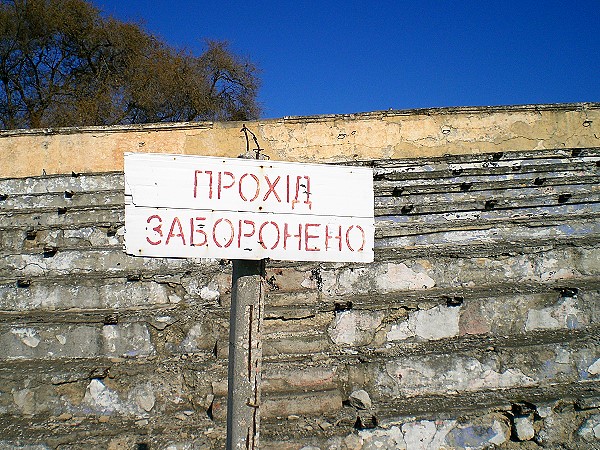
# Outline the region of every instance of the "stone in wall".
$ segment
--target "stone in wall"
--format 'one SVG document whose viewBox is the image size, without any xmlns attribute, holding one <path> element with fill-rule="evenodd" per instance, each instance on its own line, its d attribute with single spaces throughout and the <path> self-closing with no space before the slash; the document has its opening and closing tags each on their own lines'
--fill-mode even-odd
<svg viewBox="0 0 600 450">
<path fill-rule="evenodd" d="M 149 356 L 155 353 L 154 347 L 151 341 L 150 335 L 146 324 L 136 323 L 125 323 L 127 324 L 109 325 L 105 325 L 102 329 L 102 334 L 105 352 L 108 356 L 127 357 L 134 357 Z"/>
<path fill-rule="evenodd" d="M 500 445 L 510 440 L 510 427 L 507 418 L 501 414 L 491 414 L 483 417 L 465 421 L 457 422 L 445 437 L 444 445 L 449 447 L 479 449 L 488 448 L 494 445 Z"/>
<path fill-rule="evenodd" d="M 408 319 L 398 323 L 392 324 L 390 329 L 387 333 L 387 341 L 400 341 L 415 337 L 419 339 L 428 340 L 436 340 L 458 336 L 459 332 L 459 323 L 461 308 L 452 306 L 439 305 L 433 308 L 425 310 L 420 310 L 409 313 Z"/>
<path fill-rule="evenodd" d="M 12 327 L 7 331 L 0 333 L 0 343 L 6 350 L 1 359 L 48 359 L 71 358 L 89 358 L 101 356 L 110 357 L 140 357 L 152 355 L 155 351 L 146 325 L 142 323 L 125 323 L 116 325 L 106 325 L 102 327 L 86 325 L 63 325 Z"/>
<path fill-rule="evenodd" d="M 364 311 L 352 310 L 350 311 L 341 311 L 336 313 L 335 317 L 328 330 L 328 333 L 331 339 L 335 344 L 343 346 L 362 346 L 367 345 L 372 341 L 379 326 L 381 325 L 384 315 L 383 311 Z"/>
<path fill-rule="evenodd" d="M 368 430 L 359 430 L 342 438 L 332 438 L 323 446 L 301 446 L 295 447 L 300 449 L 337 450 L 381 450 L 385 449 L 414 450 L 469 449 L 473 450 L 491 448 L 509 441 L 511 433 L 511 428 L 507 418 L 501 414 L 492 413 L 478 418 L 464 419 L 460 421 L 451 419 L 437 420 L 419 420 L 387 425 L 376 429 Z"/>
<path fill-rule="evenodd" d="M 125 278 L 114 278 L 99 284 L 97 280 L 91 279 L 71 279 L 63 281 L 46 281 L 42 279 L 37 279 L 26 288 L 21 288 L 14 283 L 6 284 L 0 284 L 0 308 L 9 311 L 34 311 L 38 310 L 55 311 L 65 310 L 73 308 L 100 309 L 112 309 L 138 307 L 150 305 L 162 305 L 172 303 L 177 303 L 173 289 L 167 285 L 146 281 L 130 282 Z"/>
<path fill-rule="evenodd" d="M 351 294 L 356 295 L 372 293 L 386 293 L 405 290 L 420 290 L 432 288 L 436 283 L 431 277 L 425 265 L 415 262 L 409 266 L 403 263 L 395 263 L 373 264 L 368 267 L 353 267 L 321 271 L 318 286 L 310 277 L 303 282 L 304 287 L 318 287 L 321 291 L 330 296 L 339 296 Z"/>
<path fill-rule="evenodd" d="M 595 414 L 588 418 L 581 426 L 578 430 L 578 433 L 584 441 L 589 442 L 600 442 L 600 414 Z"/>
<path fill-rule="evenodd" d="M 81 413 L 98 415 L 105 414 L 109 415 L 114 414 L 134 415 L 138 417 L 144 417 L 153 409 L 156 401 L 154 393 L 155 387 L 149 382 L 143 383 L 136 385 L 127 393 L 127 397 L 122 399 L 117 391 L 113 390 L 103 381 L 99 379 L 92 379 L 89 383 L 86 390 L 85 395 L 80 405 L 74 409 Z"/>
<path fill-rule="evenodd" d="M 411 396 L 436 393 L 442 394 L 446 393 L 461 392 L 521 386 L 530 386 L 535 384 L 535 380 L 525 374 L 518 368 L 502 367 L 497 359 L 460 356 L 438 355 L 434 356 L 414 357 L 388 360 L 385 364 L 385 372 L 379 374 L 378 383 L 381 390 L 389 395 L 396 396 Z"/>
<path fill-rule="evenodd" d="M 545 329 L 556 329 L 563 328 L 574 329 L 579 328 L 587 324 L 588 320 L 584 312 L 577 307 L 577 296 L 574 297 L 560 298 L 559 302 L 555 305 L 540 309 L 530 309 L 527 313 L 527 319 L 525 325 L 525 330 L 529 331 Z"/>
<path fill-rule="evenodd" d="M 185 337 L 179 346 L 179 350 L 183 353 L 211 350 L 215 347 L 217 340 L 211 327 L 207 326 L 207 324 L 202 321 L 193 324 L 188 331 Z"/>
</svg>

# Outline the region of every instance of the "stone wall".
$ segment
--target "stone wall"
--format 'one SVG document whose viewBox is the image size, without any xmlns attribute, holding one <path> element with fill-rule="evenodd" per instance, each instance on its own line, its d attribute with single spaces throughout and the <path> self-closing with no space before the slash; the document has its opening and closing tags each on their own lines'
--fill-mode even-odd
<svg viewBox="0 0 600 450">
<path fill-rule="evenodd" d="M 262 448 L 284 450 L 404 448 L 413 449 L 462 448 L 593 448 L 600 440 L 600 149 L 588 147 L 430 157 L 362 161 L 375 168 L 376 254 L 373 264 L 268 263 L 261 434 Z M 123 174 L 111 172 L 0 179 L 0 449 L 91 449 L 224 449 L 230 262 L 224 260 L 142 259 L 123 254 Z"/>
<path fill-rule="evenodd" d="M 574 104 L 444 108 L 399 111 L 395 110 L 345 115 L 282 118 L 247 122 L 247 127 L 255 133 L 261 146 L 273 160 L 320 162 L 333 162 L 442 156 L 448 154 L 473 154 L 536 149 L 588 148 L 600 146 L 600 103 L 578 103 Z M 0 177 L 22 177 L 39 175 L 102 172 L 123 170 L 123 152 L 167 153 L 237 157 L 246 147 L 241 122 L 201 123 L 152 124 L 124 126 L 0 131 Z"/>
</svg>

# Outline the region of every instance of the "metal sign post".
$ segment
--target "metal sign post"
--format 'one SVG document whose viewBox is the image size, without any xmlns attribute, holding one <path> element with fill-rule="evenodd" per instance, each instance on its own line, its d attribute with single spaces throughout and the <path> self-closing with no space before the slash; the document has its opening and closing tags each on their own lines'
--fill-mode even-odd
<svg viewBox="0 0 600 450">
<path fill-rule="evenodd" d="M 262 324 L 264 309 L 264 286 L 266 260 L 243 260 L 233 260 L 230 318 L 228 369 L 227 428 L 226 450 L 256 450 L 259 446 L 262 349 Z M 250 159 L 248 131 L 253 135 L 256 145 L 256 160 L 260 159 L 260 147 L 255 135 L 243 125 L 242 130 L 245 134 L 247 146 L 245 157 Z"/>
<path fill-rule="evenodd" d="M 230 314 L 227 416 L 227 450 L 245 450 L 258 448 L 260 413 L 260 400 L 262 345 L 262 323 L 264 307 L 264 284 L 265 260 L 254 261 L 250 260 L 233 260 L 232 288 Z"/>
</svg>

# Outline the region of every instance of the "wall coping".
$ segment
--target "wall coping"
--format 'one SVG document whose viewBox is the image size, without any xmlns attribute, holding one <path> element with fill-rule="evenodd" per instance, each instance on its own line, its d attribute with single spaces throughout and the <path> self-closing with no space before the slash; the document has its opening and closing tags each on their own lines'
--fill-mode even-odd
<svg viewBox="0 0 600 450">
<path fill-rule="evenodd" d="M 123 152 L 150 152 L 235 157 L 245 150 L 245 139 L 240 130 L 243 123 L 255 133 L 266 154 L 275 160 L 318 162 L 331 162 L 440 156 L 447 154 L 465 154 L 558 148 L 580 148 L 600 146 L 600 103 L 586 103 L 428 108 L 366 112 L 351 114 L 296 116 L 240 122 L 191 122 L 79 127 L 0 131 L 0 178 L 32 176 L 46 174 L 106 172 L 123 170 Z"/>
<path fill-rule="evenodd" d="M 583 102 L 579 103 L 539 104 L 477 106 L 438 107 L 406 109 L 394 110 L 396 109 L 345 114 L 330 114 L 299 116 L 285 116 L 281 118 L 276 118 L 241 121 L 220 122 L 220 123 L 238 127 L 244 124 L 265 123 L 303 123 L 320 122 L 334 120 L 359 120 L 378 119 L 386 117 L 424 115 L 446 115 L 479 113 L 557 111 L 576 111 L 600 109 L 600 102 Z M 201 122 L 178 122 L 123 125 L 99 126 L 65 127 L 5 130 L 0 130 L 0 138 L 25 135 L 30 136 L 64 134 L 95 133 L 100 131 L 116 133 L 121 132 L 150 131 L 160 131 L 180 129 L 213 129 L 216 122 L 208 121 Z"/>
</svg>

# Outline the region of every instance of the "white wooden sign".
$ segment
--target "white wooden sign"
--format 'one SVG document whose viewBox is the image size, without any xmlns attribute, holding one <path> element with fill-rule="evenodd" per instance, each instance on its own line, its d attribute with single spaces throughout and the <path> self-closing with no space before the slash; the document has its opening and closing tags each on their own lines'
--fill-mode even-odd
<svg viewBox="0 0 600 450">
<path fill-rule="evenodd" d="M 373 174 L 370 168 L 180 155 L 125 153 L 125 247 L 128 254 L 141 256 L 243 259 L 270 259 L 303 261 L 373 262 L 374 218 Z"/>
</svg>

